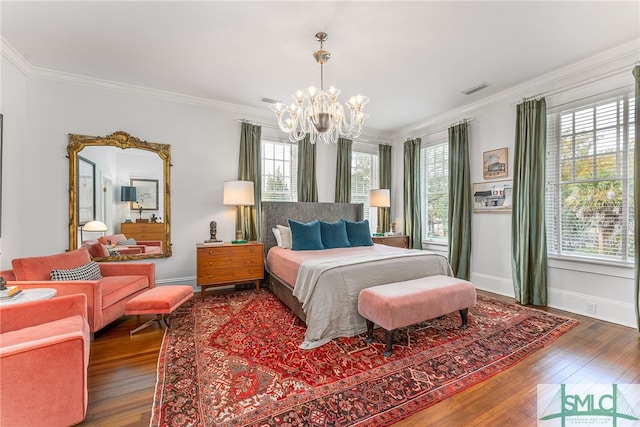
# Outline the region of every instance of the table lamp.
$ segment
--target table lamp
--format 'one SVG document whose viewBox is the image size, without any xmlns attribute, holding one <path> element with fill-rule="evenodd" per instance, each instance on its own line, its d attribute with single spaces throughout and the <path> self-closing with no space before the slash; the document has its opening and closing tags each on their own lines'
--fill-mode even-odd
<svg viewBox="0 0 640 427">
<path fill-rule="evenodd" d="M 223 199 L 223 205 L 235 205 L 236 207 L 245 206 L 252 206 L 255 204 L 254 199 L 254 183 L 251 181 L 230 181 L 224 182 Z M 244 239 L 242 228 L 240 222 L 240 215 L 236 215 L 236 240 L 234 240 L 230 243 L 237 244 L 247 243 L 247 239 Z"/>
<path fill-rule="evenodd" d="M 390 189 L 372 189 L 369 193 L 369 204 L 371 207 L 386 208 L 390 207 Z M 376 235 L 384 235 L 384 230 L 380 230 L 380 226 L 377 226 Z"/>
</svg>

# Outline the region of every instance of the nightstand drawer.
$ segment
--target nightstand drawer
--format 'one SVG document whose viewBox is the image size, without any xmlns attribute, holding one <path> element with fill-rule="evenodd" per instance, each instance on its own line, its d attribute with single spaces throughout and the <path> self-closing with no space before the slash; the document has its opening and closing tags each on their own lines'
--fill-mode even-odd
<svg viewBox="0 0 640 427">
<path fill-rule="evenodd" d="M 219 268 L 207 271 L 199 271 L 197 277 L 198 283 L 208 284 L 221 283 L 259 279 L 263 278 L 263 270 L 262 266 L 256 266 L 254 267 L 232 268 L 229 267 L 225 268 Z"/>
<path fill-rule="evenodd" d="M 240 257 L 230 257 L 222 254 L 214 256 L 208 256 L 198 259 L 198 269 L 204 271 L 210 272 L 226 268 L 239 268 L 247 266 L 263 267 L 263 258 L 256 255 L 252 255 Z"/>
</svg>

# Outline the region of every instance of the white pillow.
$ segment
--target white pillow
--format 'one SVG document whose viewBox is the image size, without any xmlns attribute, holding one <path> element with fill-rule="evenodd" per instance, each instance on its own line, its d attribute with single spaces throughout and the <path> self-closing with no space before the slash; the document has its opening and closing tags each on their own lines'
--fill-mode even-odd
<svg viewBox="0 0 640 427">
<path fill-rule="evenodd" d="M 276 240 L 277 244 L 277 246 L 282 247 L 282 238 L 279 230 L 277 229 L 279 228 L 272 228 L 272 231 Z"/>
<path fill-rule="evenodd" d="M 292 244 L 292 237 L 290 228 L 285 226 L 279 225 L 277 225 L 277 229 L 279 230 L 282 242 L 282 243 L 281 247 L 287 249 L 291 248 Z"/>
</svg>

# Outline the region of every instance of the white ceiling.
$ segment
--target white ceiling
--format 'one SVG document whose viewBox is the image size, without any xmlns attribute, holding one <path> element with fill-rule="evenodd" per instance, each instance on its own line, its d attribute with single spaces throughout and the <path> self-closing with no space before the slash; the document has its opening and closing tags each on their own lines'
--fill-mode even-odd
<svg viewBox="0 0 640 427">
<path fill-rule="evenodd" d="M 339 2 L 317 1 L 194 1 L 82 1 L 0 1 L 1 36 L 33 67 L 107 80 L 248 107 L 268 110 L 268 105 L 260 101 L 261 96 L 288 101 L 293 90 L 319 84 L 320 70 L 311 55 L 319 46 L 314 33 L 324 31 L 330 35 L 324 47 L 333 54 L 325 69 L 325 87 L 332 85 L 342 89 L 341 101 L 360 93 L 371 99 L 365 110 L 370 116 L 365 126 L 381 130 L 394 131 L 499 92 L 523 82 L 620 45 L 640 38 L 640 1 L 503 1 Z M 461 91 L 486 81 L 490 87 L 467 97 Z"/>
</svg>

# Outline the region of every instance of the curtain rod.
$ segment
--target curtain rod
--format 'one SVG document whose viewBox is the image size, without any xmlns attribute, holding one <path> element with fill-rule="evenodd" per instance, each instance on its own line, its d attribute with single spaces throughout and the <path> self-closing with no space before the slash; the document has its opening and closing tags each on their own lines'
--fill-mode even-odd
<svg viewBox="0 0 640 427">
<path fill-rule="evenodd" d="M 414 139 L 419 137 L 423 137 L 435 134 L 443 131 L 453 126 L 464 123 L 469 123 L 473 121 L 475 119 L 471 118 L 464 118 L 447 126 L 441 126 L 437 128 L 431 129 L 429 131 L 425 131 L 425 133 L 416 135 L 415 137 L 407 137 L 406 140 Z"/>
<path fill-rule="evenodd" d="M 260 123 L 262 122 L 257 122 L 242 118 L 243 119 L 236 119 L 237 122 L 242 123 L 246 123 L 257 126 L 265 127 L 273 129 L 279 130 L 279 127 L 275 125 Z M 360 142 L 370 144 L 374 143 L 367 139 L 363 138 L 353 139 L 353 142 Z M 391 142 L 387 140 L 380 140 L 379 142 L 375 142 L 375 144 L 382 144 L 391 145 Z"/>
<path fill-rule="evenodd" d="M 529 101 L 538 101 L 544 97 L 545 97 L 545 94 L 539 94 L 529 97 L 523 97 L 520 103 L 523 103 Z"/>
<path fill-rule="evenodd" d="M 243 119 L 236 119 L 237 122 L 241 123 L 245 123 L 257 126 L 259 126 L 274 129 L 279 129 L 279 127 L 271 124 L 266 124 L 259 122 L 251 121 L 247 119 L 241 118 Z"/>
<path fill-rule="evenodd" d="M 609 77 L 614 76 L 614 77 L 628 69 L 628 65 L 623 67 L 619 67 L 613 71 L 601 73 L 586 80 L 574 83 L 539 93 L 533 96 L 523 98 L 522 101 L 545 97 L 553 96 L 559 94 L 583 87 L 592 83 L 601 81 Z M 640 64 L 640 60 L 636 62 L 636 66 Z"/>
</svg>

